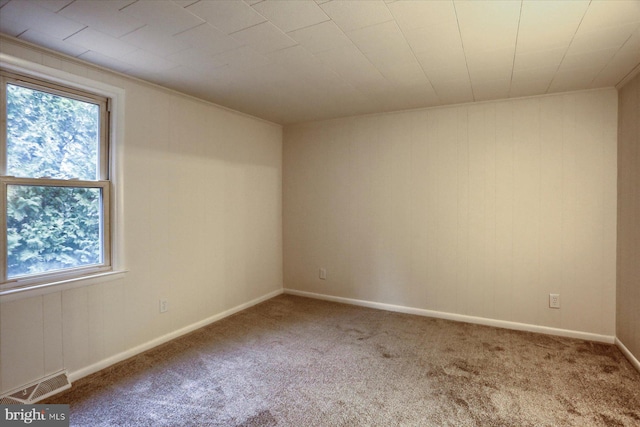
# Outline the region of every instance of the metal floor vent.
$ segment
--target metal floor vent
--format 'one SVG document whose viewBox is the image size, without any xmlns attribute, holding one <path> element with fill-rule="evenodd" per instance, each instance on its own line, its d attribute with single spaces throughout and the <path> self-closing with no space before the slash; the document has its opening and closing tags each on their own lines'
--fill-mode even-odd
<svg viewBox="0 0 640 427">
<path fill-rule="evenodd" d="M 66 371 L 60 371 L 46 377 L 0 396 L 0 404 L 32 404 L 52 395 L 72 387 Z"/>
</svg>

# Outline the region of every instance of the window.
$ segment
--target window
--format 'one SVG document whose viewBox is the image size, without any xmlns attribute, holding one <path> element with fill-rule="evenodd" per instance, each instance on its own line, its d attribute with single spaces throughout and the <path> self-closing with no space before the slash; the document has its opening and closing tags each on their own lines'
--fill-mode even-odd
<svg viewBox="0 0 640 427">
<path fill-rule="evenodd" d="M 108 143 L 109 120 L 108 101 L 105 97 L 33 78 L 3 71 L 0 75 L 1 81 L 2 116 L 0 154 L 0 207 L 2 214 L 0 277 L 0 289 L 54 282 L 111 270 L 109 151 Z"/>
</svg>

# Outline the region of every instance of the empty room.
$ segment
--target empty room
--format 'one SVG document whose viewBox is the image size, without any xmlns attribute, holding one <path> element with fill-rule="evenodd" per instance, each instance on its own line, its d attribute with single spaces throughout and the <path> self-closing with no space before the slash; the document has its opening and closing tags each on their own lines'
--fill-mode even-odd
<svg viewBox="0 0 640 427">
<path fill-rule="evenodd" d="M 0 226 L 0 420 L 2 425 L 143 426 L 640 426 L 640 0 L 0 0 Z"/>
</svg>

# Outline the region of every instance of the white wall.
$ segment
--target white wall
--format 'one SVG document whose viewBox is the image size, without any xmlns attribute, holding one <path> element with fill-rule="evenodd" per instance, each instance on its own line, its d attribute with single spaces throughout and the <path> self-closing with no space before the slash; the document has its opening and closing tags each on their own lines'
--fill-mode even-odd
<svg viewBox="0 0 640 427">
<path fill-rule="evenodd" d="M 124 279 L 45 295 L 0 303 L 0 392 L 4 392 L 63 368 L 72 372 L 83 372 L 102 361 L 225 311 L 282 289 L 282 217 L 281 212 L 282 130 L 280 126 L 255 119 L 149 85 L 109 73 L 3 39 L 0 46 L 3 53 L 101 81 L 126 90 L 126 122 L 123 167 L 124 188 L 125 266 L 129 270 Z M 159 298 L 169 299 L 169 312 L 159 314 Z"/>
<path fill-rule="evenodd" d="M 624 86 L 619 93 L 618 174 L 618 224 L 617 305 L 617 322 L 616 335 L 636 360 L 640 360 L 640 73 Z"/>
<path fill-rule="evenodd" d="M 283 185 L 285 288 L 334 296 L 589 333 L 613 337 L 615 329 L 616 244 L 616 133 L 617 95 L 612 89 L 349 118 L 285 127 Z M 561 310 L 548 309 L 548 293 L 561 293 Z M 318 267 L 327 267 L 328 280 L 318 280 Z"/>
</svg>

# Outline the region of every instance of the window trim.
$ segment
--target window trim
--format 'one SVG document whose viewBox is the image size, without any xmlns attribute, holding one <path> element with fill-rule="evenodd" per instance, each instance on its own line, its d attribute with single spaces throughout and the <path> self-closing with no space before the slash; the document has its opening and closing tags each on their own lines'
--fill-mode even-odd
<svg viewBox="0 0 640 427">
<path fill-rule="evenodd" d="M 96 188 L 101 190 L 103 202 L 101 208 L 102 221 L 101 225 L 102 245 L 102 263 L 73 268 L 69 268 L 43 273 L 27 275 L 1 281 L 4 278 L 0 278 L 0 287 L 5 290 L 17 286 L 22 286 L 60 280 L 60 278 L 71 278 L 94 273 L 112 270 L 111 263 L 110 188 L 110 182 L 106 180 L 89 181 L 79 180 L 46 179 L 28 178 L 22 178 L 3 176 L 0 179 L 0 194 L 4 197 L 0 197 L 0 212 L 6 212 L 6 198 L 8 185 L 43 186 L 77 188 Z M 6 250 L 6 233 L 0 240 L 0 248 L 2 255 L 0 262 L 6 275 L 7 269 L 7 258 L 4 254 Z M 0 225 L 6 230 L 6 216 L 3 214 Z"/>
<path fill-rule="evenodd" d="M 52 274 L 46 282 L 13 284 L 9 287 L 0 286 L 0 302 L 25 298 L 98 283 L 121 279 L 128 270 L 125 267 L 124 212 L 124 193 L 122 165 L 123 159 L 125 112 L 125 89 L 116 86 L 65 71 L 11 56 L 0 52 L 0 67 L 7 72 L 21 74 L 37 80 L 42 80 L 83 92 L 89 92 L 109 99 L 109 127 L 104 129 L 108 134 L 107 145 L 110 161 L 106 172 L 110 182 L 110 206 L 109 210 L 111 246 L 111 266 L 101 271 L 88 272 L 77 270 L 68 275 L 69 271 Z M 76 64 L 64 61 L 59 64 L 67 64 L 73 69 L 85 75 L 91 75 L 100 80 L 109 80 L 111 75 L 92 67 L 76 68 Z M 97 181 L 90 181 L 95 185 Z"/>
<path fill-rule="evenodd" d="M 100 135 L 99 165 L 98 172 L 100 180 L 109 180 L 109 154 L 110 136 L 110 103 L 108 97 L 69 86 L 62 85 L 53 81 L 36 78 L 30 76 L 9 71 L 4 69 L 0 69 L 0 83 L 4 88 L 5 84 L 15 82 L 15 85 L 38 91 L 44 92 L 67 98 L 98 105 L 100 109 L 100 127 L 99 131 Z M 6 132 L 6 102 L 2 101 L 0 110 L 1 118 L 0 131 Z M 6 149 L 0 152 L 0 175 L 6 175 Z"/>
<path fill-rule="evenodd" d="M 101 217 L 100 230 L 101 234 L 100 249 L 102 257 L 100 263 L 19 276 L 10 278 L 8 274 L 6 218 L 4 214 L 0 224 L 2 231 L 0 237 L 0 273 L 0 289 L 9 289 L 13 287 L 50 282 L 60 277 L 73 277 L 111 270 L 110 201 L 110 183 L 108 179 L 109 166 L 108 145 L 109 123 L 108 98 L 24 75 L 13 73 L 0 69 L 0 88 L 2 111 L 2 120 L 0 124 L 0 133 L 7 135 L 6 109 L 7 89 L 10 85 L 92 104 L 99 106 L 98 139 L 99 137 L 97 175 L 94 180 L 62 179 L 43 177 L 16 177 L 7 175 L 7 140 L 4 141 L 5 145 L 0 151 L 0 212 L 6 212 L 9 185 L 18 185 L 44 187 L 99 188 L 101 192 Z"/>
</svg>

